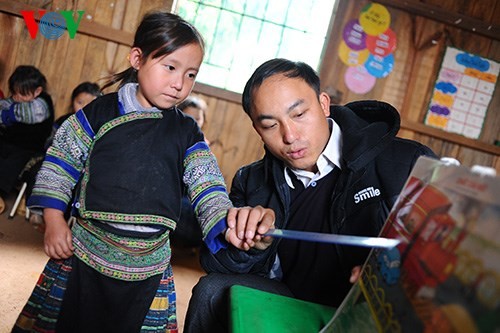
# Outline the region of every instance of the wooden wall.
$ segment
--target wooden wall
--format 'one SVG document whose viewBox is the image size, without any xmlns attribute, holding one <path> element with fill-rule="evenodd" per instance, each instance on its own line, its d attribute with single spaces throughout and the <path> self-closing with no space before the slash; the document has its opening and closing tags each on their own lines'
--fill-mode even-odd
<svg viewBox="0 0 500 333">
<path fill-rule="evenodd" d="M 0 49 L 10 51 L 0 53 L 0 89 L 7 95 L 7 80 L 17 65 L 28 64 L 38 67 L 47 78 L 49 85 L 48 89 L 55 103 L 56 117 L 67 113 L 72 89 L 82 81 L 96 81 L 129 67 L 126 59 L 137 25 L 144 14 L 151 9 L 165 8 L 171 11 L 173 0 L 84 0 L 77 1 L 59 0 L 24 0 L 12 1 L 0 0 Z M 218 160 L 227 184 L 231 182 L 233 175 L 240 166 L 251 162 L 262 156 L 263 148 L 259 136 L 254 132 L 248 117 L 241 109 L 238 94 L 231 94 L 231 99 L 224 98 L 225 94 L 216 89 L 208 94 L 199 94 L 208 102 L 207 125 L 204 129 L 206 135 L 212 142 L 211 146 Z M 21 10 L 37 10 L 44 9 L 48 11 L 71 10 L 85 10 L 84 16 L 74 39 L 70 39 L 66 32 L 58 40 L 48 40 L 39 33 L 35 40 L 31 39 L 25 23 L 20 13 Z"/>
<path fill-rule="evenodd" d="M 343 75 L 346 69 L 336 55 L 343 25 L 350 19 L 358 16 L 361 9 L 369 1 L 359 0 L 340 0 L 336 17 L 328 41 L 320 73 L 324 89 L 342 93 L 341 103 L 363 99 L 379 99 L 393 104 L 401 113 L 403 121 L 401 136 L 414 139 L 429 145 L 440 155 L 456 157 L 465 165 L 479 164 L 493 166 L 500 172 L 500 148 L 493 145 L 494 140 L 499 140 L 500 116 L 500 95 L 498 88 L 491 103 L 480 140 L 473 140 L 457 135 L 448 133 L 423 125 L 423 119 L 446 45 L 451 45 L 500 62 L 499 34 L 495 37 L 491 32 L 497 32 L 500 24 L 500 1 L 490 0 L 439 0 L 417 1 L 379 0 L 389 9 L 393 21 L 390 25 L 397 34 L 398 44 L 395 54 L 395 68 L 387 78 L 378 80 L 373 90 L 365 95 L 357 95 L 348 91 L 343 82 Z M 0 89 L 7 93 L 7 78 L 18 64 L 31 64 L 40 68 L 49 81 L 49 90 L 55 101 L 57 117 L 66 112 L 72 89 L 79 83 L 86 80 L 95 81 L 127 67 L 126 59 L 136 26 L 144 13 L 154 8 L 171 8 L 174 0 L 22 0 L 12 1 L 0 0 L 0 49 L 5 51 L 0 54 Z M 208 102 L 207 122 L 204 129 L 205 134 L 212 143 L 212 147 L 228 185 L 238 167 L 259 159 L 263 154 L 262 144 L 240 104 L 241 95 L 201 84 L 196 84 L 194 91 Z M 84 15 L 75 39 L 70 39 L 66 33 L 57 40 L 48 40 L 39 34 L 35 40 L 31 40 L 20 10 L 44 8 L 48 11 L 69 10 L 85 10 Z M 467 26 L 451 24 L 459 17 Z M 470 24 L 476 24 L 480 33 L 472 31 Z"/>
<path fill-rule="evenodd" d="M 203 130 L 204 134 L 210 142 L 210 147 L 216 156 L 227 185 L 230 186 L 233 176 L 241 166 L 248 164 L 261 158 L 264 152 L 262 141 L 253 128 L 250 119 L 243 110 L 240 103 L 214 97 L 209 94 L 195 93 L 200 97 L 204 99 L 208 104 L 207 117 Z M 202 90 L 199 85 L 194 89 Z"/>
<path fill-rule="evenodd" d="M 467 166 L 477 164 L 495 167 L 500 174 L 500 147 L 494 145 L 495 140 L 500 140 L 500 95 L 498 80 L 494 95 L 489 107 L 481 135 L 477 141 L 423 125 L 423 122 L 446 47 L 451 46 L 500 62 L 500 0 L 436 0 L 414 1 L 382 0 L 376 1 L 386 6 L 391 15 L 391 28 L 397 35 L 397 47 L 394 53 L 395 61 L 393 70 L 385 79 L 378 79 L 373 89 L 365 95 L 358 95 L 348 90 L 343 79 L 347 67 L 338 57 L 338 46 L 342 38 L 342 29 L 346 22 L 359 16 L 361 10 L 369 1 L 340 1 L 321 71 L 322 86 L 328 91 L 340 93 L 342 104 L 355 100 L 376 99 L 388 102 L 399 110 L 402 118 L 401 136 L 414 139 L 428 145 L 439 155 L 454 157 Z"/>
<path fill-rule="evenodd" d="M 18 65 L 27 64 L 37 66 L 48 79 L 48 90 L 54 101 L 57 117 L 67 112 L 69 105 L 72 91 L 81 81 L 99 81 L 101 85 L 106 80 L 101 80 L 111 74 L 127 68 L 127 57 L 136 27 L 144 14 L 151 9 L 160 8 L 172 9 L 172 0 L 112 0 L 101 1 L 95 0 L 28 0 L 8 1 L 0 0 L 0 49 L 4 51 L 0 53 L 0 88 L 7 94 L 7 79 Z M 46 39 L 39 31 L 35 40 L 31 38 L 23 18 L 20 13 L 21 10 L 37 10 L 42 8 L 48 12 L 64 10 L 83 10 L 84 14 L 74 40 L 70 39 L 66 31 L 59 39 L 53 40 Z"/>
</svg>

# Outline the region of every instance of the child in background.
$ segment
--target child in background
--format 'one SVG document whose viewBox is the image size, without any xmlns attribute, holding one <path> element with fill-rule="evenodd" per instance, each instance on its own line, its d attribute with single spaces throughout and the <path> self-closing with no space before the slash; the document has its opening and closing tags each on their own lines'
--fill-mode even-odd
<svg viewBox="0 0 500 333">
<path fill-rule="evenodd" d="M 62 123 L 72 114 L 78 111 L 98 97 L 102 95 L 101 89 L 97 83 L 85 81 L 76 86 L 72 92 L 71 97 L 71 103 L 68 113 L 58 118 L 54 123 L 55 129 L 59 128 Z"/>
<path fill-rule="evenodd" d="M 204 47 L 202 37 L 195 28 L 175 14 L 155 11 L 146 15 L 137 29 L 132 49 L 129 54 L 130 68 L 114 76 L 112 82 L 120 82 L 119 92 L 100 97 L 67 119 L 58 130 L 40 171 L 28 205 L 44 209 L 45 231 L 45 251 L 51 257 L 12 332 L 51 331 L 70 332 L 177 332 L 175 293 L 172 273 L 169 234 L 178 221 L 183 188 L 187 188 L 203 233 L 203 239 L 210 250 L 215 252 L 230 243 L 241 249 L 249 249 L 260 236 L 240 235 L 245 231 L 234 228 L 239 222 L 271 224 L 275 213 L 262 207 L 238 209 L 232 208 L 221 172 L 195 121 L 174 107 L 190 94 L 203 57 Z M 70 230 L 63 215 L 78 181 L 78 218 Z"/>
<path fill-rule="evenodd" d="M 24 167 L 31 158 L 38 155 L 43 155 L 45 148 L 45 143 L 51 132 L 52 124 L 54 120 L 54 111 L 51 96 L 46 92 L 47 84 L 45 76 L 34 66 L 21 65 L 17 67 L 9 78 L 8 82 L 10 97 L 0 101 L 0 213 L 6 208 L 2 197 L 9 194 L 13 190 Z"/>
<path fill-rule="evenodd" d="M 71 96 L 71 102 L 68 108 L 68 113 L 65 114 L 56 119 L 53 125 L 52 133 L 46 144 L 47 147 L 51 145 L 54 136 L 57 130 L 65 120 L 69 118 L 73 114 L 80 110 L 85 106 L 98 97 L 102 96 L 102 92 L 98 84 L 86 81 L 81 83 L 73 89 Z"/>
<path fill-rule="evenodd" d="M 202 99 L 194 96 L 188 96 L 182 103 L 177 106 L 182 112 L 191 116 L 196 122 L 202 130 L 206 120 L 206 112 L 207 106 L 206 102 Z M 205 142 L 210 146 L 210 141 L 205 137 Z"/>
<path fill-rule="evenodd" d="M 60 117 L 54 122 L 51 135 L 47 141 L 46 147 L 50 146 L 57 130 L 68 117 L 80 110 L 85 106 L 98 97 L 102 95 L 99 85 L 95 83 L 86 81 L 81 83 L 72 91 L 70 104 L 68 113 Z M 42 215 L 36 212 L 32 212 L 29 219 L 30 224 L 37 230 L 43 233 L 45 229 L 45 227 Z M 30 197 L 34 183 L 34 178 L 41 166 L 41 161 L 35 165 L 27 178 L 28 187 L 27 188 L 26 197 Z M 66 217 L 68 218 L 68 215 L 71 207 L 68 206 Z"/>
</svg>

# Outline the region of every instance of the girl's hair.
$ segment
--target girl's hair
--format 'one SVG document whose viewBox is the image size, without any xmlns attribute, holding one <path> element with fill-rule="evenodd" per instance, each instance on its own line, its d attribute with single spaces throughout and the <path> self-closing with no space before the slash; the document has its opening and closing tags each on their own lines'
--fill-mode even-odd
<svg viewBox="0 0 500 333">
<path fill-rule="evenodd" d="M 97 97 L 101 96 L 102 94 L 101 90 L 98 84 L 91 82 L 83 82 L 73 89 L 71 96 L 71 100 L 72 104 L 73 102 L 77 96 L 81 93 L 87 93 Z"/>
<path fill-rule="evenodd" d="M 11 94 L 17 94 L 26 95 L 34 92 L 40 86 L 44 92 L 46 90 L 47 82 L 45 77 L 36 67 L 28 65 L 19 65 L 14 71 L 9 78 L 8 83 L 9 90 Z"/>
<path fill-rule="evenodd" d="M 142 52 L 142 61 L 145 61 L 150 55 L 153 59 L 170 54 L 180 48 L 193 43 L 199 44 L 204 53 L 204 42 L 202 37 L 196 28 L 176 14 L 160 11 L 153 11 L 144 16 L 136 31 L 133 46 L 139 48 Z M 135 68 L 131 67 L 126 70 L 111 76 L 111 78 L 103 85 L 103 90 L 108 87 L 118 82 L 120 87 L 129 82 L 137 82 L 137 74 Z"/>
</svg>

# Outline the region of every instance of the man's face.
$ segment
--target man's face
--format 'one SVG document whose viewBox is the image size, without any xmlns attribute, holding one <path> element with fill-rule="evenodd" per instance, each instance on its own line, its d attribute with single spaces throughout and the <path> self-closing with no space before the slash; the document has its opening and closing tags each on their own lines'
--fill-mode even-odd
<svg viewBox="0 0 500 333">
<path fill-rule="evenodd" d="M 253 91 L 253 99 L 251 115 L 254 127 L 267 147 L 274 156 L 284 161 L 286 165 L 293 168 L 315 172 L 317 171 L 316 162 L 327 144 L 330 134 L 328 122 L 326 118 L 329 114 L 330 99 L 326 93 L 321 93 L 318 100 L 315 90 L 300 78 L 287 78 L 279 73 L 264 80 L 260 87 Z"/>
</svg>

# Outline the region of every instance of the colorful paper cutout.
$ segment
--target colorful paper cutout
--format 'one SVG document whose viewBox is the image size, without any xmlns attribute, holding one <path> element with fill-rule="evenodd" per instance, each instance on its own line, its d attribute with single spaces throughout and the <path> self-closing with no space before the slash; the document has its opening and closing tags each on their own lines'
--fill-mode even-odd
<svg viewBox="0 0 500 333">
<path fill-rule="evenodd" d="M 394 62 L 394 56 L 392 55 L 396 47 L 396 35 L 393 30 L 389 28 L 391 20 L 390 14 L 385 6 L 375 3 L 371 3 L 363 7 L 358 19 L 349 20 L 344 27 L 342 35 L 343 39 L 340 43 L 338 51 L 339 57 L 343 63 L 357 69 L 348 69 L 344 75 L 346 87 L 353 92 L 360 94 L 364 94 L 371 90 L 376 82 L 376 78 L 385 78 L 393 70 Z M 361 78 L 369 78 L 364 83 L 357 80 Z M 356 67 L 364 67 L 363 71 Z"/>
<path fill-rule="evenodd" d="M 344 77 L 345 83 L 349 90 L 355 93 L 360 94 L 364 94 L 368 92 L 372 89 L 376 82 L 376 78 L 370 74 L 368 72 L 364 66 L 359 66 L 355 67 L 349 67 L 346 72 Z"/>
<path fill-rule="evenodd" d="M 366 46 L 368 50 L 369 50 L 371 54 L 384 57 L 390 54 L 395 50 L 396 46 L 396 35 L 393 30 L 389 28 L 384 32 L 380 34 L 375 36 L 367 35 L 366 40 Z"/>
<path fill-rule="evenodd" d="M 369 51 L 365 49 L 364 49 L 360 51 L 356 51 L 349 48 L 346 43 L 342 41 L 339 47 L 339 56 L 340 58 L 346 65 L 351 66 L 356 66 L 363 65 L 366 61 L 367 60 L 369 55 Z"/>
<path fill-rule="evenodd" d="M 387 76 L 392 71 L 394 62 L 394 58 L 392 53 L 385 57 L 375 56 L 377 55 L 370 54 L 366 62 L 365 63 L 365 67 L 370 74 L 377 78 L 383 78 Z"/>
<path fill-rule="evenodd" d="M 359 21 L 365 32 L 369 35 L 375 36 L 380 34 L 387 30 L 390 26 L 391 18 L 390 14 L 386 7 L 380 4 L 376 3 L 370 3 L 363 8 L 359 18 Z"/>
<path fill-rule="evenodd" d="M 366 34 L 363 30 L 357 19 L 348 22 L 345 26 L 343 30 L 343 39 L 347 46 L 351 49 L 355 51 L 362 50 L 366 48 Z"/>
</svg>

